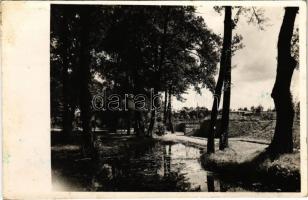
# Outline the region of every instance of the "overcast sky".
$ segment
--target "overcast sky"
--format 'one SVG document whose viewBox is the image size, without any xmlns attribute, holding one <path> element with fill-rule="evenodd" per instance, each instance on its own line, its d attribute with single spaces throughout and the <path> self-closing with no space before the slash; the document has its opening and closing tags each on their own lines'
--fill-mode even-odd
<svg viewBox="0 0 308 200">
<path fill-rule="evenodd" d="M 232 71 L 231 109 L 236 109 L 240 107 L 248 107 L 260 105 L 260 104 L 266 108 L 273 108 L 274 106 L 273 101 L 270 96 L 271 91 L 274 84 L 277 64 L 276 55 L 277 57 L 277 48 L 276 48 L 278 36 L 284 13 L 284 7 L 264 7 L 265 15 L 268 19 L 267 26 L 265 26 L 265 30 L 260 30 L 257 26 L 247 23 L 247 19 L 243 15 L 233 33 L 237 33 L 243 35 L 243 40 L 244 48 L 236 52 L 235 56 L 232 57 L 232 65 L 236 66 Z M 174 98 L 173 105 L 174 109 L 179 109 L 185 106 L 189 107 L 204 106 L 211 109 L 212 105 L 212 94 L 207 90 L 203 88 L 201 96 L 192 90 L 190 90 L 184 96 L 187 100 L 183 102 L 178 101 Z M 214 31 L 215 33 L 223 35 L 223 22 L 224 18 L 223 11 L 221 15 L 213 10 L 213 8 L 205 7 L 198 7 L 197 11 L 204 19 L 208 27 Z M 299 96 L 298 92 L 299 76 L 299 71 L 295 70 L 294 72 L 291 86 L 294 100 L 298 101 Z"/>
</svg>

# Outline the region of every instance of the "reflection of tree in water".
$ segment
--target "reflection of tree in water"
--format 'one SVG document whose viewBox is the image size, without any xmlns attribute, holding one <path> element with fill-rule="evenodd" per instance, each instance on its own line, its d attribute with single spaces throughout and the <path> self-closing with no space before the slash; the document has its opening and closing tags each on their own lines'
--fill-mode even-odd
<svg viewBox="0 0 308 200">
<path fill-rule="evenodd" d="M 123 148 L 119 148 L 118 142 L 114 144 L 110 142 L 108 144 L 111 151 L 108 153 L 104 150 L 98 153 L 97 160 L 94 161 L 83 157 L 78 151 L 72 153 L 68 156 L 62 152 L 54 152 L 52 156 L 58 158 L 53 160 L 52 165 L 56 170 L 57 176 L 62 176 L 69 185 L 62 190 L 68 190 L 107 191 L 200 191 L 198 190 L 219 192 L 228 191 L 287 191 L 284 187 L 290 188 L 298 186 L 280 181 L 282 183 L 272 183 L 256 182 L 255 178 L 249 177 L 237 179 L 209 172 L 205 173 L 195 173 L 194 168 L 186 164 L 197 156 L 195 148 L 188 151 L 183 145 L 168 143 L 152 142 L 146 145 L 138 143 L 134 144 L 125 144 Z M 185 155 L 185 150 L 188 155 Z"/>
<path fill-rule="evenodd" d="M 66 177 L 75 185 L 81 185 L 77 188 L 82 188 L 88 191 L 198 191 L 202 188 L 194 185 L 194 181 L 189 179 L 187 175 L 187 163 L 182 161 L 183 151 L 178 152 L 178 144 L 154 142 L 146 145 L 134 144 L 125 145 L 125 148 L 119 151 L 112 147 L 112 151 L 108 153 L 103 150 L 98 153 L 97 160 L 81 159 L 78 160 L 76 157 L 72 157 L 70 162 L 65 166 L 69 166 L 65 171 L 61 170 L 61 175 Z M 187 157 L 191 157 L 194 151 L 186 151 L 190 155 Z M 219 191 L 216 178 L 215 190 Z M 112 145 L 117 146 L 117 144 L 113 144 Z"/>
<path fill-rule="evenodd" d="M 169 145 L 171 144 L 167 145 L 162 149 L 164 149 L 163 152 L 163 157 L 164 173 L 164 177 L 170 174 L 171 171 L 170 167 L 171 169 L 171 145 Z"/>
<path fill-rule="evenodd" d="M 263 180 L 257 179 L 253 177 L 241 177 L 237 178 L 233 177 L 232 176 L 228 177 L 227 176 L 223 177 L 220 175 L 209 173 L 207 176 L 207 183 L 208 191 L 211 192 L 223 192 L 252 191 L 269 191 L 267 192 L 274 191 L 288 191 L 285 187 L 289 187 L 289 190 L 289 191 L 296 190 L 292 187 L 297 187 L 293 185 L 290 187 L 290 182 L 288 183 L 272 183 L 268 180 Z"/>
<path fill-rule="evenodd" d="M 220 187 L 220 192 L 227 192 L 228 188 L 226 184 L 222 181 L 219 179 L 218 178 Z"/>
<path fill-rule="evenodd" d="M 171 169 L 171 144 L 163 145 L 160 143 L 154 143 L 148 145 L 134 146 L 132 150 L 128 149 L 120 155 L 116 155 L 113 157 L 107 158 L 101 157 L 97 164 L 97 168 L 93 174 L 91 190 L 100 191 L 191 191 L 191 185 L 184 176 L 185 175 Z M 163 170 L 163 174 L 159 175 L 158 171 L 162 168 Z"/>
<path fill-rule="evenodd" d="M 207 181 L 208 191 L 210 192 L 214 192 L 215 191 L 214 184 L 214 177 L 210 175 L 207 175 Z"/>
<path fill-rule="evenodd" d="M 208 192 L 226 192 L 227 190 L 227 185 L 219 179 L 215 178 L 216 177 L 212 174 L 210 172 L 207 176 L 207 182 Z"/>
<path fill-rule="evenodd" d="M 166 188 L 166 191 L 190 191 L 191 189 L 191 185 L 183 173 L 180 172 L 180 168 L 185 167 L 185 166 L 179 163 L 177 163 L 177 168 L 172 170 L 171 160 L 172 154 L 172 144 L 166 144 L 163 149 L 163 171 L 164 171 L 162 180 Z"/>
</svg>

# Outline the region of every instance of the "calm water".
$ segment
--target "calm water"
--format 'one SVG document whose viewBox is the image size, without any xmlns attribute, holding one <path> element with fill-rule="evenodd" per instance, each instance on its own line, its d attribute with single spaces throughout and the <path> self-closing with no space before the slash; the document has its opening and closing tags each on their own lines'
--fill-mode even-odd
<svg viewBox="0 0 308 200">
<path fill-rule="evenodd" d="M 182 144 L 164 144 L 158 141 L 157 143 L 149 145 L 145 147 L 137 147 L 134 151 L 130 151 L 126 154 L 120 157 L 100 158 L 101 166 L 93 180 L 96 190 L 109 190 L 132 191 L 207 191 L 207 173 L 201 166 L 199 159 L 201 155 L 201 150 L 193 147 L 186 146 Z"/>
<path fill-rule="evenodd" d="M 126 150 L 119 153 L 117 152 L 107 157 L 103 151 L 99 153 L 97 162 L 89 164 L 87 161 L 74 161 L 64 164 L 62 161 L 58 166 L 54 165 L 53 168 L 59 168 L 59 166 L 67 166 L 67 169 L 61 169 L 53 170 L 58 177 L 66 182 L 66 187 L 62 187 L 61 190 L 67 190 L 106 191 L 222 191 L 282 191 L 279 187 L 271 185 L 265 185 L 259 182 L 235 180 L 231 181 L 224 180 L 216 174 L 207 171 L 201 166 L 200 159 L 202 149 L 197 148 L 178 143 L 168 143 L 156 141 L 145 145 L 143 144 L 128 146 Z M 54 185 L 58 185 L 54 179 Z M 60 189 L 55 186 L 54 189 Z"/>
</svg>

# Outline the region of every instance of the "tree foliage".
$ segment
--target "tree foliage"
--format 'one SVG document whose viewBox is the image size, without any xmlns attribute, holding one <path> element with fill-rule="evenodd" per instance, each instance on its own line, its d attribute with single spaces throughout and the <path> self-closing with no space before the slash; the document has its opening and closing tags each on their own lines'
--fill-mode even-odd
<svg viewBox="0 0 308 200">
<path fill-rule="evenodd" d="M 204 86 L 212 91 L 215 84 L 214 76 L 216 72 L 216 66 L 219 59 L 219 51 L 221 43 L 221 38 L 208 29 L 203 19 L 195 15 L 195 8 L 191 6 L 90 6 L 78 5 L 62 6 L 52 5 L 51 57 L 52 101 L 54 105 L 63 104 L 63 98 L 69 96 L 69 104 L 72 110 L 81 107 L 83 101 L 81 97 L 83 97 L 81 88 L 88 88 L 91 96 L 106 88 L 110 93 L 125 94 L 144 94 L 149 95 L 152 88 L 158 93 L 168 90 L 171 95 L 180 99 L 187 89 L 192 85 L 199 93 Z M 70 92 L 64 94 L 61 89 L 64 85 L 68 86 Z M 60 77 L 68 73 L 68 80 L 65 84 Z M 89 80 L 85 82 L 81 81 L 88 72 Z M 63 30 L 67 30 L 67 37 L 62 36 Z M 52 112 L 52 116 L 59 116 L 56 112 Z M 65 68 L 63 61 L 69 61 Z M 120 117 L 116 113 L 112 113 L 113 116 Z M 67 48 L 63 43 L 68 44 Z"/>
</svg>

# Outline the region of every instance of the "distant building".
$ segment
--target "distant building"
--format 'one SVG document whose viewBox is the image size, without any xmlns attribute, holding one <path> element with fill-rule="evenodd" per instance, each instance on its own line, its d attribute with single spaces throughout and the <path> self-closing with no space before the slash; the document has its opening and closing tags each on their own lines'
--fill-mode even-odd
<svg viewBox="0 0 308 200">
<path fill-rule="evenodd" d="M 254 112 L 250 111 L 246 110 L 248 111 L 242 110 L 238 110 L 236 111 L 231 111 L 230 114 L 233 115 L 231 114 L 235 115 L 233 114 L 244 116 L 250 116 L 254 114 Z"/>
</svg>

